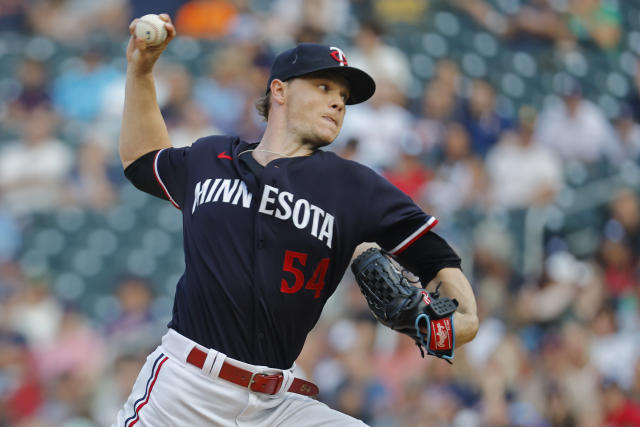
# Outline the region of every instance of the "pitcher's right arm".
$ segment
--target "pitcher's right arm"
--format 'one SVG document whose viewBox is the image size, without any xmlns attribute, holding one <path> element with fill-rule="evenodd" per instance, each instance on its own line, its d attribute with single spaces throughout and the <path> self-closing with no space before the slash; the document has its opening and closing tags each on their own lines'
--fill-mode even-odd
<svg viewBox="0 0 640 427">
<path fill-rule="evenodd" d="M 155 86 L 153 75 L 153 68 L 158 58 L 176 34 L 176 30 L 167 14 L 161 14 L 161 19 L 165 21 L 167 36 L 166 40 L 158 46 L 147 46 L 144 40 L 135 37 L 135 27 L 138 19 L 133 20 L 129 28 L 131 35 L 127 49 L 127 63 L 125 98 L 119 145 L 120 158 L 124 169 L 141 156 L 152 151 L 171 147 L 168 132 L 157 102 Z"/>
</svg>

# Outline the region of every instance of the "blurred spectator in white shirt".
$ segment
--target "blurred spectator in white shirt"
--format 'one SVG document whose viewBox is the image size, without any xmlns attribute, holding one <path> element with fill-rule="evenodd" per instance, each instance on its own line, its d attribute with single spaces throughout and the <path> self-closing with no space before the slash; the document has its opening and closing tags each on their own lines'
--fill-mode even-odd
<svg viewBox="0 0 640 427">
<path fill-rule="evenodd" d="M 128 15 L 127 0 L 119 0 L 89 1 L 81 0 L 60 0 L 56 1 L 39 1 L 29 2 L 27 9 L 30 24 L 36 33 L 70 45 L 83 45 L 86 41 L 87 37 L 98 31 L 109 33 L 115 37 L 119 37 L 127 33 Z"/>
<path fill-rule="evenodd" d="M 0 151 L 0 203 L 13 214 L 24 214 L 36 211 L 43 211 L 53 209 L 59 204 L 64 188 L 64 184 L 68 177 L 73 164 L 73 154 L 70 148 L 55 137 L 56 119 L 52 111 L 44 107 L 39 107 L 32 111 L 22 125 L 22 138 L 7 144 Z"/>
<path fill-rule="evenodd" d="M 535 123 L 535 111 L 529 107 L 523 107 L 521 111 L 519 129 L 515 132 L 505 133 L 498 143 L 490 150 L 486 160 L 486 167 L 491 194 L 492 206 L 510 209 L 519 208 L 525 208 L 532 205 L 550 203 L 563 183 L 562 164 L 547 147 L 535 143 L 533 136 L 533 131 Z"/>
<path fill-rule="evenodd" d="M 590 347 L 590 361 L 603 377 L 616 382 L 625 390 L 631 388 L 634 376 L 635 364 L 640 358 L 640 339 L 638 339 L 637 327 L 630 330 L 623 330 L 618 326 L 616 309 L 610 304 L 605 303 L 592 321 L 591 329 L 594 334 Z"/>
<path fill-rule="evenodd" d="M 353 159 L 377 170 L 383 170 L 393 167 L 397 162 L 402 152 L 403 144 L 414 138 L 412 129 L 413 125 L 413 117 L 401 104 L 405 98 L 384 81 L 377 81 L 377 91 L 368 103 L 349 107 L 346 112 L 346 119 L 340 134 L 332 148 L 342 150 L 349 140 L 354 139 L 359 140 Z"/>
<path fill-rule="evenodd" d="M 348 31 L 351 20 L 351 2 L 347 0 L 277 0 L 272 2 L 270 12 L 266 17 L 262 32 L 271 44 L 284 46 L 294 41 L 292 37 L 293 34 L 300 34 L 302 29 L 306 29 L 322 37 L 326 34 L 343 33 Z"/>
<path fill-rule="evenodd" d="M 381 25 L 373 20 L 362 24 L 360 29 L 355 38 L 355 48 L 350 50 L 347 59 L 350 65 L 367 71 L 376 81 L 378 88 L 382 85 L 390 85 L 406 96 L 412 81 L 412 73 L 407 55 L 399 49 L 384 42 L 382 37 L 384 33 Z"/>
<path fill-rule="evenodd" d="M 613 159 L 617 159 L 621 150 L 613 129 L 603 111 L 593 103 L 582 96 L 581 88 L 577 81 L 569 79 L 563 83 L 561 88 L 562 102 L 553 103 L 544 108 L 538 120 L 534 139 L 549 148 L 564 161 L 574 160 L 586 163 L 598 162 L 603 156 Z"/>
</svg>

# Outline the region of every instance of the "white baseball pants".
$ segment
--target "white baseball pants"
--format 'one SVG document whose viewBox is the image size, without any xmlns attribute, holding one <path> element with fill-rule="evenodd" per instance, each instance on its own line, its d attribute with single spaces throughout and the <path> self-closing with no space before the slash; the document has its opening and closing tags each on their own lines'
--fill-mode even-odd
<svg viewBox="0 0 640 427">
<path fill-rule="evenodd" d="M 170 329 L 162 339 L 162 344 L 149 356 L 140 372 L 127 401 L 118 414 L 115 427 L 148 426 L 154 427 L 163 426 L 262 426 L 266 427 L 279 426 L 366 426 L 363 422 L 337 411 L 318 401 L 306 396 L 284 391 L 294 378 L 292 370 L 282 371 L 285 377 L 282 389 L 273 396 L 254 391 L 217 377 L 223 361 L 254 372 L 277 373 L 281 370 L 248 364 L 228 358 L 224 354 L 210 349 L 202 369 L 186 362 L 187 356 L 196 343 Z"/>
</svg>

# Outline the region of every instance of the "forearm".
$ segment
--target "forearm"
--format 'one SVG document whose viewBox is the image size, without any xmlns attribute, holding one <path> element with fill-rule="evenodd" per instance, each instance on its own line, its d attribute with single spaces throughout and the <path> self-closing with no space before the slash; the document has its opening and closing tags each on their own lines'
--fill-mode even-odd
<svg viewBox="0 0 640 427">
<path fill-rule="evenodd" d="M 125 169 L 141 156 L 155 150 L 171 147 L 167 129 L 157 102 L 153 74 L 154 65 L 170 41 L 175 37 L 176 33 L 168 15 L 162 14 L 159 18 L 165 22 L 164 26 L 167 31 L 167 38 L 160 45 L 147 46 L 145 41 L 134 36 L 138 19 L 133 20 L 129 27 L 131 35 L 127 48 L 127 69 L 124 107 L 120 137 L 119 151 L 122 164 Z"/>
<path fill-rule="evenodd" d="M 126 79 L 125 99 L 119 147 L 121 162 L 125 168 L 141 156 L 151 151 L 171 147 L 167 129 L 165 124 L 156 99 L 156 92 L 152 72 L 138 74 L 128 68 Z"/>
<path fill-rule="evenodd" d="M 428 286 L 428 291 L 433 291 L 437 283 L 441 282 L 442 284 L 439 289 L 442 296 L 446 296 L 457 300 L 459 304 L 453 318 L 456 348 L 468 342 L 474 338 L 477 332 L 479 324 L 476 301 L 470 284 L 463 272 L 457 268 L 444 268 L 439 271 L 434 279 Z"/>
</svg>

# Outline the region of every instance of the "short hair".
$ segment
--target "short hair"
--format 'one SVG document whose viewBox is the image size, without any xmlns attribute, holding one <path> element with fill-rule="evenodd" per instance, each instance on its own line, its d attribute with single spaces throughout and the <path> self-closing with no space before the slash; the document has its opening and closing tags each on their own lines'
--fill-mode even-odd
<svg viewBox="0 0 640 427">
<path fill-rule="evenodd" d="M 259 97 L 256 101 L 255 106 L 258 113 L 262 119 L 266 122 L 268 121 L 269 112 L 270 106 L 270 91 L 268 93 Z"/>
</svg>

